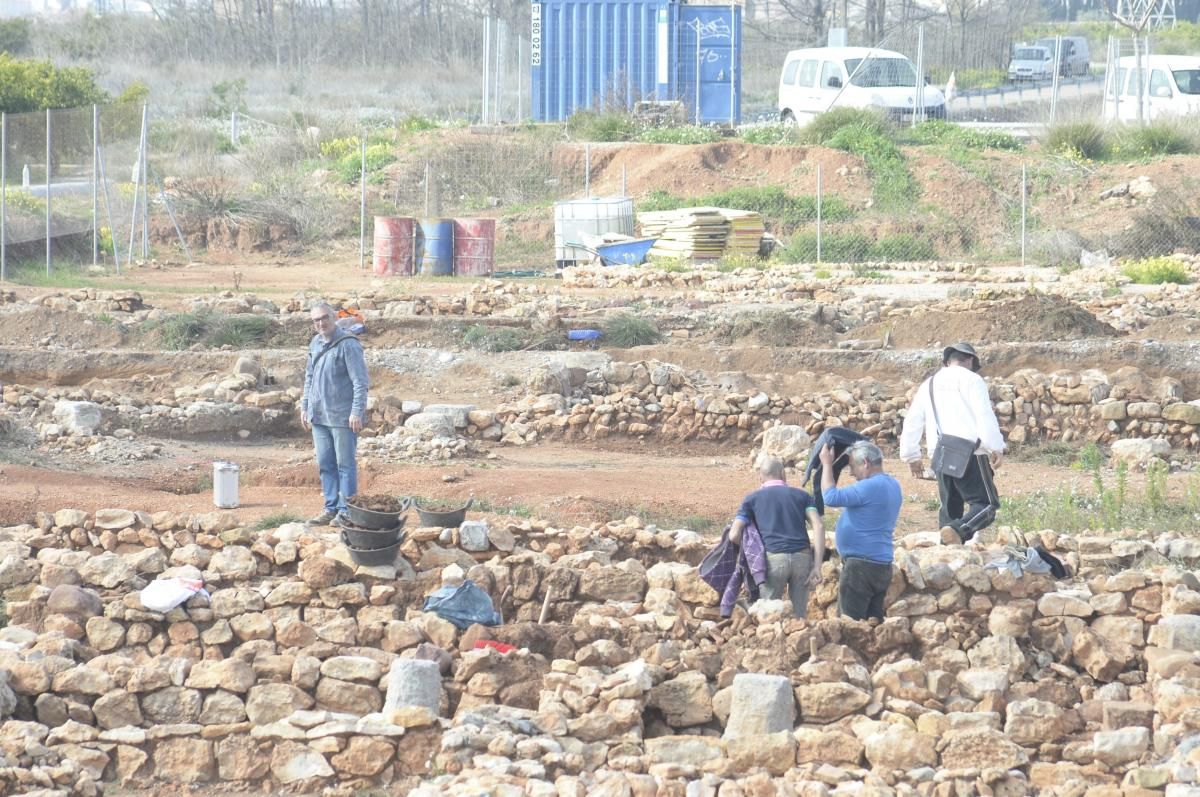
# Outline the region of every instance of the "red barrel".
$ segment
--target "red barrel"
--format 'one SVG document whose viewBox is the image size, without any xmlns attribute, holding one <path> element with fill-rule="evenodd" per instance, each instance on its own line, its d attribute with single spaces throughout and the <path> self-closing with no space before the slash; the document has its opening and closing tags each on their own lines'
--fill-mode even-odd
<svg viewBox="0 0 1200 797">
<path fill-rule="evenodd" d="M 454 219 L 453 269 L 454 275 L 475 276 L 491 275 L 494 263 L 496 223 L 495 219 L 480 218 L 460 219 Z"/>
<path fill-rule="evenodd" d="M 374 220 L 373 259 L 373 271 L 376 276 L 410 276 L 413 272 L 414 242 L 414 218 L 408 217 L 376 216 Z"/>
</svg>

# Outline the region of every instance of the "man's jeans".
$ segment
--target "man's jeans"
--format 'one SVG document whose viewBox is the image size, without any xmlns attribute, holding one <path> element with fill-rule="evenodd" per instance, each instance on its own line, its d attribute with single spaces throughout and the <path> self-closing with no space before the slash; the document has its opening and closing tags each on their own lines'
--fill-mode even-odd
<svg viewBox="0 0 1200 797">
<path fill-rule="evenodd" d="M 356 458 L 357 436 L 349 427 L 312 424 L 312 433 L 324 500 L 324 510 L 334 514 L 346 510 L 346 499 L 357 493 L 357 473 Z"/>
<path fill-rule="evenodd" d="M 812 549 L 803 551 L 794 553 L 767 553 L 767 578 L 762 590 L 762 597 L 766 599 L 782 599 L 786 587 L 796 618 L 806 618 L 809 593 L 808 581 L 813 565 Z"/>
</svg>

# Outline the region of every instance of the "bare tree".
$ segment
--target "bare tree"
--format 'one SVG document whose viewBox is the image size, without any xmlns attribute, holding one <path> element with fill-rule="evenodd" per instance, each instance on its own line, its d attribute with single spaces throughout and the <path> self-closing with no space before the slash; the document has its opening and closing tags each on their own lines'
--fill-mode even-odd
<svg viewBox="0 0 1200 797">
<path fill-rule="evenodd" d="M 1161 0 L 1139 0 L 1113 8 L 1113 0 L 1104 0 L 1106 10 L 1114 21 L 1131 32 L 1133 39 L 1135 63 L 1134 77 L 1137 101 L 1137 119 L 1139 126 L 1145 123 L 1145 106 L 1143 92 L 1145 70 L 1141 42 L 1151 19 L 1157 11 Z M 1117 87 L 1118 93 L 1121 87 Z"/>
</svg>

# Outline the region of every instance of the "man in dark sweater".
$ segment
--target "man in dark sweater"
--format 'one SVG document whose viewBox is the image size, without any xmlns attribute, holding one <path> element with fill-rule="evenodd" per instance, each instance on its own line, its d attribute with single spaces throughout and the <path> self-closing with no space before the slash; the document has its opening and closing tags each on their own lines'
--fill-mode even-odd
<svg viewBox="0 0 1200 797">
<path fill-rule="evenodd" d="M 786 588 L 792 604 L 794 615 L 799 618 L 806 617 L 809 589 L 819 583 L 825 547 L 824 526 L 811 495 L 802 489 L 788 486 L 784 479 L 784 466 L 778 458 L 762 457 L 757 467 L 762 481 L 760 488 L 746 496 L 732 525 L 730 539 L 737 544 L 746 525 L 752 524 L 759 530 L 767 555 L 767 578 L 761 596 L 767 599 L 782 599 Z M 807 529 L 808 522 L 814 527 L 811 543 Z"/>
</svg>

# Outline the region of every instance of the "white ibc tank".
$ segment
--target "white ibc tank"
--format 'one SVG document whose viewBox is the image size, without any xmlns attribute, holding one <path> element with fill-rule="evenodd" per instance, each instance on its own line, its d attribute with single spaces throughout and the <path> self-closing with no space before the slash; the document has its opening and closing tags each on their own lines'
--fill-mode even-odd
<svg viewBox="0 0 1200 797">
<path fill-rule="evenodd" d="M 234 463 L 216 460 L 213 464 L 213 494 L 215 507 L 226 509 L 238 508 L 239 502 L 239 476 L 240 466 Z"/>
</svg>

